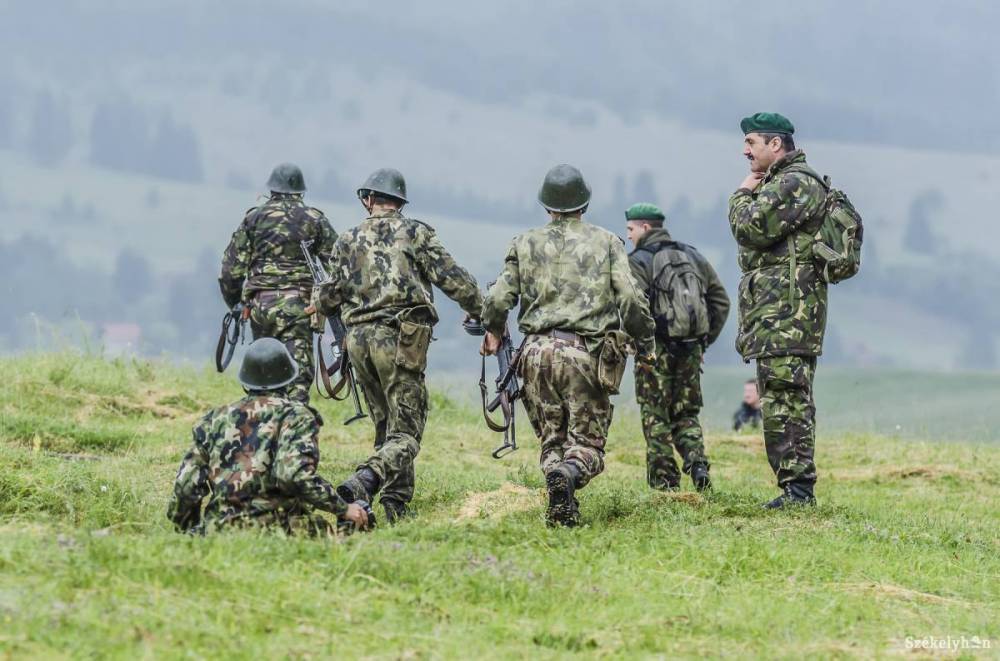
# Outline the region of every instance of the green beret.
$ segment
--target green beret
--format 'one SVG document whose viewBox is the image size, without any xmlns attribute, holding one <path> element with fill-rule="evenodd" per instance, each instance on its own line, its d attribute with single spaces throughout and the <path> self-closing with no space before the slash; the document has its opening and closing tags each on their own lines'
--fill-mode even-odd
<svg viewBox="0 0 1000 661">
<path fill-rule="evenodd" d="M 755 132 L 761 133 L 794 134 L 794 127 L 790 121 L 785 117 L 778 113 L 761 112 L 742 119 L 740 125 L 744 134 Z"/>
<path fill-rule="evenodd" d="M 650 203 L 635 203 L 625 211 L 625 216 L 627 221 L 637 221 L 641 220 L 652 221 L 665 221 L 665 215 L 659 207 Z"/>
</svg>

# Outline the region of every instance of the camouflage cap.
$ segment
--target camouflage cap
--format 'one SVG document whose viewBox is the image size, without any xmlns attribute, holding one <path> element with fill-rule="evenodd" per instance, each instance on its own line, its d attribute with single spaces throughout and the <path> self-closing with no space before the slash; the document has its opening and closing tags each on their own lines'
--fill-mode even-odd
<svg viewBox="0 0 1000 661">
<path fill-rule="evenodd" d="M 267 183 L 268 190 L 272 192 L 287 194 L 303 193 L 307 190 L 304 181 L 304 177 L 301 170 L 297 165 L 290 163 L 283 163 L 276 166 L 272 171 Z"/>
<path fill-rule="evenodd" d="M 740 125 L 744 134 L 755 132 L 759 133 L 794 134 L 794 127 L 790 120 L 778 113 L 760 112 L 742 119 Z"/>
<path fill-rule="evenodd" d="M 665 221 L 665 216 L 661 209 L 656 205 L 651 203 L 636 203 L 629 207 L 625 212 L 626 221 L 636 221 L 640 220 L 649 221 Z"/>
<path fill-rule="evenodd" d="M 238 375 L 238 379 L 243 386 L 249 390 L 273 390 L 285 387 L 297 379 L 299 372 L 298 365 L 283 343 L 272 337 L 263 337 L 253 342 L 248 349 Z"/>
</svg>

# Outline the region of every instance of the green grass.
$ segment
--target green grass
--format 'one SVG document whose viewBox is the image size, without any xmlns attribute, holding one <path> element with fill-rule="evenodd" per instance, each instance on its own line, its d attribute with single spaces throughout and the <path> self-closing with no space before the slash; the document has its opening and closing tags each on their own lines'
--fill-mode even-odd
<svg viewBox="0 0 1000 661">
<path fill-rule="evenodd" d="M 152 363 L 50 355 L 0 360 L 0 653 L 15 657 L 374 657 L 378 658 L 624 656 L 801 657 L 873 657 L 905 652 L 905 638 L 981 636 L 1000 649 L 1000 447 L 988 444 L 917 442 L 863 434 L 820 433 L 820 506 L 802 512 L 767 513 L 758 506 L 775 493 L 759 437 L 712 432 L 707 440 L 717 487 L 712 495 L 651 493 L 644 485 L 644 454 L 636 414 L 624 405 L 611 433 L 607 471 L 582 492 L 583 528 L 551 531 L 542 524 L 543 492 L 528 424 L 522 424 L 522 450 L 499 462 L 487 455 L 498 440 L 483 430 L 473 409 L 436 393 L 419 465 L 414 519 L 336 543 L 246 531 L 196 539 L 173 533 L 163 515 L 174 472 L 199 412 L 240 395 L 231 376 Z M 342 478 L 368 451 L 370 426 L 342 427 L 348 408 L 323 402 L 322 472 L 332 480 Z"/>
</svg>

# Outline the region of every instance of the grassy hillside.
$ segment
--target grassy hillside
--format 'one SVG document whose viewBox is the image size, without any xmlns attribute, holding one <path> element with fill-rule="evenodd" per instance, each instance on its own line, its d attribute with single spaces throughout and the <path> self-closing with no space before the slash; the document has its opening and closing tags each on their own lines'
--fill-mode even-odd
<svg viewBox="0 0 1000 661">
<path fill-rule="evenodd" d="M 542 523 L 543 492 L 532 441 L 523 425 L 523 450 L 500 462 L 487 456 L 496 440 L 482 429 L 475 412 L 436 393 L 418 473 L 417 517 L 401 525 L 335 543 L 244 532 L 194 539 L 172 533 L 163 514 L 174 470 L 189 440 L 189 427 L 203 410 L 239 396 L 231 377 L 146 363 L 51 355 L 0 360 L 0 597 L 0 654 L 21 658 L 62 656 L 167 657 L 363 656 L 379 658 L 596 656 L 869 657 L 906 652 L 906 637 L 991 638 L 993 656 L 1000 647 L 1000 513 L 1000 448 L 989 445 L 920 443 L 875 436 L 820 434 L 820 507 L 801 512 L 767 513 L 758 504 L 775 494 L 758 436 L 711 433 L 708 442 L 718 489 L 710 495 L 652 493 L 645 488 L 637 416 L 625 406 L 614 427 L 606 472 L 582 493 L 583 528 L 549 531 Z M 323 403 L 322 473 L 338 480 L 368 451 L 370 427 L 340 425 L 346 410 Z"/>
</svg>

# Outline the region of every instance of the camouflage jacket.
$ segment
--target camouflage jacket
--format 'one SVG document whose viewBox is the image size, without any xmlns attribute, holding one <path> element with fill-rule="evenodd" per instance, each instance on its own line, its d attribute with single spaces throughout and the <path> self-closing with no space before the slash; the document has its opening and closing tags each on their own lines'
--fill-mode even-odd
<svg viewBox="0 0 1000 661">
<path fill-rule="evenodd" d="M 709 329 L 707 344 L 713 344 L 723 329 L 729 313 L 730 300 L 720 278 L 708 260 L 692 246 L 674 241 L 666 228 L 652 228 L 637 241 L 636 249 L 628 256 L 632 274 L 640 288 L 646 295 L 649 301 L 652 280 L 655 276 L 652 272 L 653 257 L 660 244 L 674 244 L 676 248 L 684 250 L 698 269 L 705 283 L 706 299 L 709 315 Z"/>
<path fill-rule="evenodd" d="M 531 334 L 557 329 L 574 332 L 589 338 L 601 338 L 610 330 L 625 330 L 637 343 L 639 351 L 646 353 L 654 351 L 654 325 L 644 296 L 631 276 L 628 260 L 622 241 L 612 233 L 574 217 L 561 217 L 542 227 L 532 229 L 514 238 L 506 256 L 503 271 L 487 295 L 481 314 L 482 323 L 493 333 L 501 333 L 510 309 L 520 302 L 519 327 L 522 333 Z"/>
<path fill-rule="evenodd" d="M 466 269 L 460 267 L 440 242 L 433 228 L 420 221 L 407 218 L 396 210 L 369 217 L 358 226 L 342 234 L 335 243 L 330 257 L 331 279 L 320 287 L 317 308 L 325 314 L 334 314 L 339 307 L 343 322 L 348 326 L 375 321 L 391 321 L 407 310 L 418 310 L 412 321 L 434 324 L 439 319 L 433 304 L 433 284 L 439 288 L 468 314 L 478 315 L 483 300 L 476 281 Z"/>
<path fill-rule="evenodd" d="M 745 359 L 792 355 L 813 356 L 821 354 L 827 311 L 827 286 L 813 265 L 812 254 L 814 235 L 822 221 L 826 192 L 817 180 L 800 172 L 806 167 L 804 153 L 796 149 L 772 164 L 756 190 L 739 189 L 729 199 L 729 221 L 739 249 L 739 264 L 744 274 L 739 285 L 739 326 L 736 347 Z"/>
<path fill-rule="evenodd" d="M 347 504 L 336 492 L 333 486 L 316 473 L 319 457 L 318 436 L 321 420 L 309 407 L 271 393 L 249 395 L 234 403 L 211 411 L 193 428 L 193 445 L 183 459 L 177 474 L 168 513 L 169 518 L 182 530 L 196 529 L 200 524 L 202 499 L 210 497 L 204 512 L 205 525 L 221 525 L 238 520 L 282 520 L 286 517 L 308 513 L 313 507 L 339 516 L 346 511 Z"/>
<path fill-rule="evenodd" d="M 272 194 L 271 198 L 261 206 L 250 209 L 234 234 L 224 254 L 219 282 L 224 300 L 231 307 L 242 300 L 247 302 L 256 290 L 275 289 L 298 289 L 309 291 L 312 286 L 312 277 L 299 243 L 303 240 L 313 240 L 312 254 L 326 256 L 329 252 L 338 236 L 322 212 L 304 204 L 300 195 Z"/>
</svg>

